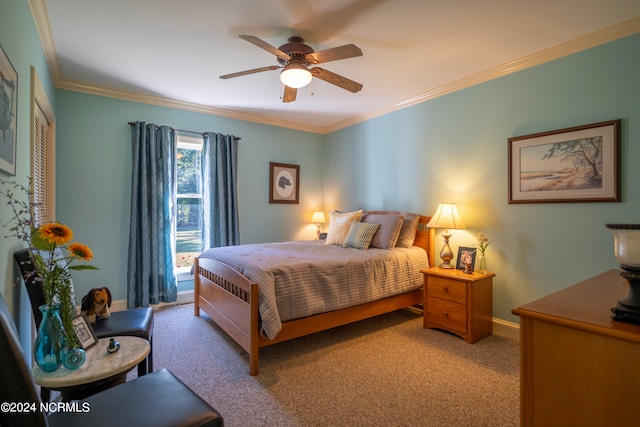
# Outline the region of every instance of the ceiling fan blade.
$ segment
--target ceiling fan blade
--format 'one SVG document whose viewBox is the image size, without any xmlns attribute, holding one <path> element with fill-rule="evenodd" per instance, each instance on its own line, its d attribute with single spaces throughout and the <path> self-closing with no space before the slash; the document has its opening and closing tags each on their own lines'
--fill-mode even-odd
<svg viewBox="0 0 640 427">
<path fill-rule="evenodd" d="M 342 88 L 351 92 L 355 93 L 359 91 L 363 88 L 363 85 L 332 72 L 326 70 L 318 67 L 317 67 L 310 70 L 313 76 Z"/>
<path fill-rule="evenodd" d="M 243 71 L 229 74 L 223 75 L 218 78 L 222 79 L 227 79 L 246 75 L 265 71 L 274 70 L 281 68 L 280 66 L 266 66 L 268 67 L 264 67 Z"/>
<path fill-rule="evenodd" d="M 350 58 L 360 56 L 362 56 L 362 50 L 353 44 L 345 45 L 320 51 L 308 54 L 304 57 L 309 64 L 317 64 L 337 60 Z"/>
<path fill-rule="evenodd" d="M 278 57 L 281 57 L 287 59 L 291 59 L 291 57 L 286 53 L 282 51 L 268 43 L 262 40 L 257 37 L 250 35 L 240 35 L 239 37 L 267 51 Z"/>
<path fill-rule="evenodd" d="M 283 97 L 283 102 L 286 103 L 292 102 L 296 100 L 297 90 L 296 88 L 292 88 L 288 86 L 285 86 L 285 89 Z"/>
</svg>

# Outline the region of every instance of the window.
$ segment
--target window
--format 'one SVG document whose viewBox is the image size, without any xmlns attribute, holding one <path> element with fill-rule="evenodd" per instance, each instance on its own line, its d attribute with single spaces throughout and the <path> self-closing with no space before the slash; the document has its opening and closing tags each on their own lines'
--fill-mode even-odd
<svg viewBox="0 0 640 427">
<path fill-rule="evenodd" d="M 31 70 L 32 94 L 31 101 L 32 123 L 31 143 L 32 147 L 31 166 L 31 173 L 33 188 L 33 202 L 36 207 L 34 217 L 37 226 L 55 220 L 55 115 L 35 70 L 32 66 Z"/>
<path fill-rule="evenodd" d="M 177 184 L 176 197 L 175 224 L 176 228 L 175 239 L 176 257 L 174 261 L 177 276 L 189 275 L 195 258 L 202 250 L 202 230 L 203 224 L 202 205 L 201 159 L 203 140 L 201 136 L 195 137 L 177 133 L 177 145 L 176 178 Z"/>
</svg>

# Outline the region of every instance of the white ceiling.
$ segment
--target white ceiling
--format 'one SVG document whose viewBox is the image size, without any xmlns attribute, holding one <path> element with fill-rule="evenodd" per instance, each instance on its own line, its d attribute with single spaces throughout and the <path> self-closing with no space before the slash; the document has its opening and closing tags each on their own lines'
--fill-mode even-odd
<svg viewBox="0 0 640 427">
<path fill-rule="evenodd" d="M 302 129 L 322 133 L 554 58 L 640 31 L 640 0 L 322 0 L 30 0 L 56 84 L 61 87 L 162 104 L 166 100 L 176 101 L 172 106 Z M 241 34 L 255 35 L 275 47 L 284 44 L 289 36 L 300 35 L 317 51 L 351 43 L 361 48 L 364 56 L 321 64 L 326 69 L 363 84 L 364 88 L 356 95 L 316 78 L 311 85 L 298 90 L 297 101 L 285 104 L 281 99 L 283 90 L 278 69 L 221 81 L 220 75 L 277 64 L 275 56 L 239 38 Z"/>
</svg>

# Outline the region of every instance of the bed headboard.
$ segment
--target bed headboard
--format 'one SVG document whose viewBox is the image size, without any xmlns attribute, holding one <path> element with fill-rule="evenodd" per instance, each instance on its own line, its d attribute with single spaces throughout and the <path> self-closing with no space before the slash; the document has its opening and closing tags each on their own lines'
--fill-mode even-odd
<svg viewBox="0 0 640 427">
<path fill-rule="evenodd" d="M 416 238 L 414 244 L 416 246 L 422 247 L 428 254 L 430 268 L 435 266 L 435 229 L 425 227 L 432 217 L 419 214 L 405 212 L 391 211 L 364 211 L 368 213 L 379 214 L 387 214 L 411 216 L 418 216 L 419 218 L 418 226 L 416 232 Z"/>
</svg>

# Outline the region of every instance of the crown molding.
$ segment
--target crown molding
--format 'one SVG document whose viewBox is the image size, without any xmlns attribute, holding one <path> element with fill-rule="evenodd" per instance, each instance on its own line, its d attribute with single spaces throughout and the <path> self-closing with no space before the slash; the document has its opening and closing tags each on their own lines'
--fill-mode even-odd
<svg viewBox="0 0 640 427">
<path fill-rule="evenodd" d="M 319 127 L 283 120 L 273 117 L 229 110 L 155 96 L 97 86 L 63 79 L 60 70 L 48 17 L 45 0 L 28 0 L 54 83 L 59 88 L 102 96 L 205 114 L 321 134 L 326 134 L 448 94 L 526 69 L 621 38 L 640 32 L 640 16 L 590 34 L 577 38 L 553 47 L 489 69 L 441 86 L 402 101 L 352 117 L 325 127 Z"/>
<path fill-rule="evenodd" d="M 53 38 L 45 0 L 27 0 L 32 13 L 37 31 L 39 35 L 49 69 L 55 85 L 61 80 L 61 74 L 58 59 L 56 53 L 55 43 Z"/>
<path fill-rule="evenodd" d="M 120 90 L 64 79 L 61 74 L 54 41 L 51 29 L 45 0 L 28 0 L 29 4 L 54 84 L 57 88 L 142 103 L 194 112 L 239 120 L 321 134 L 326 132 L 324 128 L 284 120 L 268 116 L 247 113 L 213 107 L 155 96 Z"/>
<path fill-rule="evenodd" d="M 533 67 L 557 59 L 640 32 L 640 16 L 627 21 L 569 41 L 553 47 L 489 69 L 436 88 L 392 105 L 371 111 L 334 124 L 326 128 L 326 133 L 332 132 L 362 122 L 405 108 L 448 94 Z"/>
<path fill-rule="evenodd" d="M 323 128 L 303 124 L 284 120 L 273 117 L 253 114 L 214 107 L 193 103 L 152 95 L 148 95 L 135 92 L 120 90 L 68 80 L 63 80 L 56 83 L 57 88 L 101 96 L 115 98 L 135 102 L 199 113 L 256 123 L 304 131 L 314 133 L 325 133 Z"/>
</svg>

